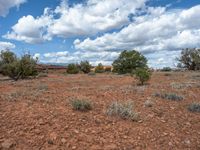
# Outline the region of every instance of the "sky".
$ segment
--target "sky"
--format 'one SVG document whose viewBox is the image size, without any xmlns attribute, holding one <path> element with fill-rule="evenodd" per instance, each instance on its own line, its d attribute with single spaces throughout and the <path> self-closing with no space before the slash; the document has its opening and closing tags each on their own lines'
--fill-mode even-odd
<svg viewBox="0 0 200 150">
<path fill-rule="evenodd" d="M 126 50 L 136 50 L 142 53 L 148 60 L 149 66 L 154 68 L 171 67 L 175 67 L 177 58 L 183 48 L 200 48 L 200 0 L 0 0 L 0 50 L 9 49 L 20 56 L 29 51 L 34 58 L 38 57 L 40 63 L 57 63 L 61 64 L 76 63 L 82 61 L 87 60 L 93 65 L 100 63 L 107 65 L 111 65 L 113 61 L 118 57 L 121 51 Z"/>
</svg>

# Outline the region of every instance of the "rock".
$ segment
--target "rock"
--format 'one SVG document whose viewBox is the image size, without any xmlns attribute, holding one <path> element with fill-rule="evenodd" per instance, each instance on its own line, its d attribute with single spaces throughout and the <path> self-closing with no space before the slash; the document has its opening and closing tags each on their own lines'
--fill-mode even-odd
<svg viewBox="0 0 200 150">
<path fill-rule="evenodd" d="M 11 140 L 5 140 L 1 145 L 3 149 L 9 149 L 13 147 L 14 146 L 14 142 Z"/>
<path fill-rule="evenodd" d="M 72 149 L 76 149 L 76 146 L 72 146 Z"/>
<path fill-rule="evenodd" d="M 105 149 L 108 150 L 117 150 L 117 148 L 118 148 L 116 144 L 112 143 L 112 144 L 106 146 Z"/>
<path fill-rule="evenodd" d="M 68 141 L 64 138 L 62 138 L 61 141 L 63 144 L 67 142 Z"/>
<path fill-rule="evenodd" d="M 48 141 L 48 145 L 49 144 L 53 145 L 53 142 L 50 138 Z"/>
<path fill-rule="evenodd" d="M 74 130 L 74 131 L 77 135 L 79 132 L 78 130 Z"/>
</svg>

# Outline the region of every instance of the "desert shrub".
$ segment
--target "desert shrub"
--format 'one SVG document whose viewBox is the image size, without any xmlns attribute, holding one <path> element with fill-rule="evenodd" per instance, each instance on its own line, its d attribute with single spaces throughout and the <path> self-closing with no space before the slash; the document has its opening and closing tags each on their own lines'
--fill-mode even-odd
<svg viewBox="0 0 200 150">
<path fill-rule="evenodd" d="M 141 85 L 145 85 L 143 84 L 150 79 L 151 75 L 151 73 L 148 69 L 144 68 L 138 68 L 134 71 L 136 72 L 133 72 L 138 80 L 139 80 Z"/>
<path fill-rule="evenodd" d="M 193 103 L 188 106 L 188 110 L 192 112 L 200 112 L 200 103 Z"/>
<path fill-rule="evenodd" d="M 42 72 L 38 74 L 38 77 L 48 77 L 48 73 L 42 73 Z"/>
<path fill-rule="evenodd" d="M 107 67 L 103 70 L 106 72 L 111 72 L 111 67 Z"/>
<path fill-rule="evenodd" d="M 165 67 L 160 70 L 164 72 L 169 72 L 173 70 L 169 67 Z"/>
<path fill-rule="evenodd" d="M 44 84 L 41 84 L 36 88 L 40 91 L 47 91 L 48 89 L 48 85 Z"/>
<path fill-rule="evenodd" d="M 23 55 L 20 59 L 17 59 L 17 58 L 14 53 L 13 53 L 9 51 L 3 51 L 2 53 L 1 51 L 0 60 L 2 65 L 1 66 L 1 70 L 3 74 L 10 77 L 15 80 L 22 79 L 26 78 L 30 76 L 36 76 L 38 73 L 36 69 L 37 60 L 35 60 L 30 56 L 32 55 L 27 54 Z"/>
<path fill-rule="evenodd" d="M 67 69 L 67 73 L 70 74 L 78 74 L 79 72 L 79 68 L 78 64 L 75 64 L 71 63 L 73 64 L 68 64 Z"/>
<path fill-rule="evenodd" d="M 192 48 L 193 49 L 185 48 L 187 49 L 183 49 L 181 53 L 181 56 L 178 58 L 177 59 L 179 62 L 178 67 L 183 68 L 185 68 L 189 70 L 200 70 L 200 49 Z"/>
<path fill-rule="evenodd" d="M 103 73 L 104 72 L 104 68 L 102 64 L 100 63 L 99 62 L 98 66 L 95 67 L 95 73 Z"/>
<path fill-rule="evenodd" d="M 115 72 L 119 74 L 122 74 L 131 73 L 138 68 L 146 68 L 147 66 L 147 59 L 140 53 L 134 50 L 130 51 L 125 51 L 121 52 L 120 56 L 114 61 L 112 65 L 113 65 L 113 72 Z"/>
<path fill-rule="evenodd" d="M 179 101 L 183 100 L 183 97 L 178 95 L 174 93 L 163 93 L 165 94 L 159 93 L 155 93 L 154 96 L 156 97 L 160 97 L 160 98 L 174 101 Z"/>
<path fill-rule="evenodd" d="M 91 72 L 87 74 L 90 76 L 95 76 L 97 74 L 95 72 Z"/>
<path fill-rule="evenodd" d="M 92 66 L 90 65 L 88 61 L 81 61 L 80 65 L 79 66 L 81 71 L 85 73 L 89 73 L 91 69 Z"/>
<path fill-rule="evenodd" d="M 74 110 L 83 111 L 87 111 L 92 109 L 92 106 L 90 102 L 86 100 L 74 99 L 70 101 L 71 105 L 72 106 Z"/>
<path fill-rule="evenodd" d="M 144 104 L 145 107 L 152 107 L 154 103 L 152 102 L 154 101 L 152 101 L 148 99 L 148 100 L 145 101 Z"/>
<path fill-rule="evenodd" d="M 124 103 L 114 102 L 108 107 L 107 112 L 107 114 L 111 116 L 118 116 L 123 119 L 128 119 L 133 121 L 137 121 L 139 120 L 139 116 L 138 113 L 136 113 L 133 109 L 133 104 L 131 103 Z"/>
</svg>

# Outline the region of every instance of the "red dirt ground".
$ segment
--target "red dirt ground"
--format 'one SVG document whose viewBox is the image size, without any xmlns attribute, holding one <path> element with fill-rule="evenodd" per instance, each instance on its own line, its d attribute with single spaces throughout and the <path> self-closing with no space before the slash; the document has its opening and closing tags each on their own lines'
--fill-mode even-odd
<svg viewBox="0 0 200 150">
<path fill-rule="evenodd" d="M 187 110 L 188 105 L 194 102 L 200 102 L 200 76 L 195 73 L 183 73 L 177 72 L 168 74 L 164 73 L 154 73 L 151 80 L 148 85 L 142 86 L 137 86 L 135 81 L 131 76 L 126 76 L 107 74 L 99 74 L 94 76 L 84 75 L 73 75 L 51 74 L 47 77 L 39 78 L 31 80 L 21 80 L 16 82 L 9 80 L 0 80 L 0 149 L 35 150 L 67 150 L 71 149 L 80 150 L 109 150 L 156 149 L 161 150 L 177 149 L 184 150 L 182 149 L 200 150 L 200 113 L 192 113 Z M 135 111 L 139 112 L 141 120 L 137 122 L 126 120 L 116 117 L 107 116 L 106 109 L 113 101 L 128 102 L 133 102 L 135 107 Z M 92 102 L 93 109 L 88 112 L 81 112 L 73 110 L 69 102 L 73 98 L 87 99 Z M 184 100 L 179 102 L 166 100 L 152 96 L 159 92 L 164 92 L 168 93 L 173 92 L 178 94 L 184 96 Z M 147 98 L 154 102 L 153 107 L 145 107 L 144 104 Z"/>
</svg>

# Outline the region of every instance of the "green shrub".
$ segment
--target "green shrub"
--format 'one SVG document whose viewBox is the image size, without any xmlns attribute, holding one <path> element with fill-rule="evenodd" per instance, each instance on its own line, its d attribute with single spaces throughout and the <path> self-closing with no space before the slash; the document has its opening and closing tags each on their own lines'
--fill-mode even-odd
<svg viewBox="0 0 200 150">
<path fill-rule="evenodd" d="M 75 64 L 71 63 L 73 64 L 68 64 L 67 69 L 67 73 L 70 74 L 78 74 L 80 70 L 79 71 L 79 67 L 78 64 Z"/>
<path fill-rule="evenodd" d="M 183 97 L 178 95 L 174 93 L 168 93 L 170 94 L 164 93 L 165 94 L 158 93 L 154 94 L 155 97 L 159 97 L 165 99 L 175 101 L 179 101 L 183 100 Z"/>
<path fill-rule="evenodd" d="M 141 85 L 144 85 L 145 82 L 149 80 L 151 76 L 151 72 L 147 69 L 143 68 L 137 68 L 135 72 L 133 72 L 138 80 L 139 80 Z"/>
<path fill-rule="evenodd" d="M 100 62 L 97 67 L 95 69 L 95 73 L 101 73 L 105 72 L 104 69 L 104 67 L 103 66 Z"/>
<path fill-rule="evenodd" d="M 131 51 L 125 51 L 121 52 L 120 56 L 114 61 L 112 65 L 113 65 L 113 72 L 115 72 L 119 74 L 122 74 L 131 73 L 137 69 L 138 68 L 146 68 L 147 66 L 147 59 L 140 53 L 137 51 L 133 50 Z"/>
<path fill-rule="evenodd" d="M 192 112 L 200 112 L 200 103 L 193 103 L 188 106 L 188 110 Z"/>
<path fill-rule="evenodd" d="M 81 61 L 80 66 L 79 66 L 81 71 L 85 73 L 89 73 L 91 69 L 92 66 L 90 65 L 88 61 Z"/>
<path fill-rule="evenodd" d="M 173 70 L 169 67 L 165 67 L 160 70 L 164 72 L 169 72 Z"/>
<path fill-rule="evenodd" d="M 74 110 L 83 111 L 87 111 L 92 109 L 92 106 L 90 102 L 86 100 L 74 99 L 75 100 L 71 100 L 70 102 Z"/>
<path fill-rule="evenodd" d="M 0 57 L 1 65 L 0 67 L 3 74 L 10 77 L 15 80 L 22 79 L 26 78 L 30 76 L 36 76 L 38 73 L 36 69 L 37 60 L 35 60 L 30 56 L 32 55 L 27 54 L 23 55 L 20 59 L 17 59 L 17 58 L 14 53 L 13 53 L 9 51 L 2 51 Z"/>
<path fill-rule="evenodd" d="M 139 120 L 139 116 L 138 113 L 134 112 L 133 109 L 133 104 L 131 103 L 124 103 L 114 102 L 108 107 L 107 112 L 107 114 L 111 116 L 118 116 L 122 118 L 123 119 L 128 119 L 133 121 L 137 121 Z"/>
</svg>

